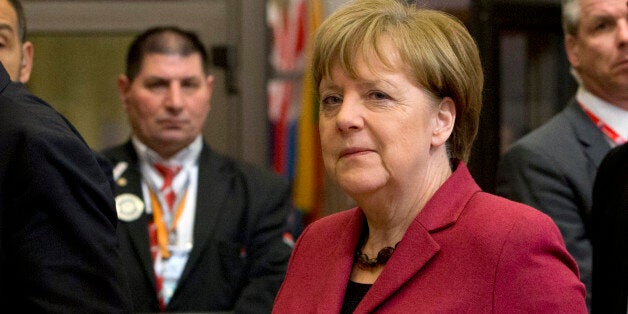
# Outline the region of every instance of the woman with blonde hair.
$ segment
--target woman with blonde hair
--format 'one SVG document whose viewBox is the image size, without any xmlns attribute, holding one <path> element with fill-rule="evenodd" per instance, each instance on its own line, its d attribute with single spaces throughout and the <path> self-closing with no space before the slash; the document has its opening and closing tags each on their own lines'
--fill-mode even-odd
<svg viewBox="0 0 628 314">
<path fill-rule="evenodd" d="M 326 171 L 359 206 L 321 219 L 305 230 L 295 246 L 284 282 L 274 304 L 274 313 L 315 312 L 321 313 L 380 312 L 431 313 L 523 312 L 586 313 L 584 285 L 579 281 L 577 265 L 566 250 L 560 232 L 549 217 L 534 209 L 481 191 L 465 166 L 477 131 L 482 99 L 483 76 L 477 47 L 465 27 L 456 19 L 442 12 L 424 9 L 395 0 L 358 0 L 345 5 L 327 19 L 318 29 L 314 44 L 311 69 L 319 100 L 319 128 Z"/>
</svg>

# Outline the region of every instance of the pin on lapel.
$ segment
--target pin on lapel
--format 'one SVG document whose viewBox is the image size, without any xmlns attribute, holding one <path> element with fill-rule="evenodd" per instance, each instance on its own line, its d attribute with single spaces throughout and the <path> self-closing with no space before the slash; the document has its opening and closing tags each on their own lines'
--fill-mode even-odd
<svg viewBox="0 0 628 314">
<path fill-rule="evenodd" d="M 140 217 L 144 210 L 144 202 L 137 196 L 133 194 L 128 193 L 124 193 L 119 195 L 115 198 L 116 208 L 118 219 L 126 222 L 130 222 L 135 220 Z"/>
<path fill-rule="evenodd" d="M 118 162 L 112 171 L 114 181 L 118 181 L 121 177 L 121 176 L 128 167 L 128 163 L 123 161 L 122 162 Z"/>
</svg>

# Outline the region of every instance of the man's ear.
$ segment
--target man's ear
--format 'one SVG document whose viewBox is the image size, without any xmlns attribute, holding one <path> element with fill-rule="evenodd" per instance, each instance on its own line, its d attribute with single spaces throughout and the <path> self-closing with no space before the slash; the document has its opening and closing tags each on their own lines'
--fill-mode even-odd
<svg viewBox="0 0 628 314">
<path fill-rule="evenodd" d="M 130 88 L 131 83 L 127 76 L 123 74 L 122 74 L 118 76 L 117 83 L 118 93 L 124 109 L 127 110 L 127 100 L 128 96 L 127 95 Z"/>
<path fill-rule="evenodd" d="M 579 49 L 578 43 L 576 37 L 572 35 L 566 35 L 565 38 L 565 49 L 567 57 L 570 63 L 573 68 L 577 68 L 578 67 L 580 62 Z"/>
<path fill-rule="evenodd" d="M 432 141 L 431 143 L 434 147 L 443 145 L 448 140 L 452 133 L 454 128 L 456 117 L 456 107 L 454 101 L 449 97 L 444 97 L 438 106 L 438 111 L 434 118 L 434 127 L 432 131 Z"/>
<path fill-rule="evenodd" d="M 33 64 L 33 60 L 34 48 L 31 42 L 27 41 L 22 44 L 21 50 L 22 48 L 22 56 L 18 80 L 23 83 L 27 83 L 29 81 Z"/>
<path fill-rule="evenodd" d="M 206 78 L 206 82 L 209 93 L 209 101 L 210 111 L 211 109 L 211 96 L 212 98 L 214 84 L 215 78 L 213 75 L 208 75 Z"/>
</svg>

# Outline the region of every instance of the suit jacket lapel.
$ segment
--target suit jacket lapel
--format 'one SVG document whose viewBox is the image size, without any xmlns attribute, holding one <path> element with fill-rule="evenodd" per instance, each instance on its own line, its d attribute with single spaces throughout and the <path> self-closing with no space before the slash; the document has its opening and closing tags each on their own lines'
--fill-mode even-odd
<svg viewBox="0 0 628 314">
<path fill-rule="evenodd" d="M 155 286 L 154 269 L 150 251 L 150 247 L 147 227 L 149 222 L 149 215 L 144 213 L 136 220 L 128 222 L 119 222 L 120 225 L 126 229 L 130 241 L 135 250 L 135 252 L 138 256 L 141 264 L 146 273 L 146 277 L 151 279 L 150 280 L 154 288 Z M 123 148 L 123 156 L 122 160 L 128 162 L 128 167 L 121 177 L 122 180 L 118 179 L 116 183 L 118 191 L 117 195 L 128 193 L 135 195 L 143 200 L 143 195 L 141 186 L 142 178 L 138 159 L 130 140 Z"/>
<path fill-rule="evenodd" d="M 342 223 L 346 231 L 338 240 L 336 246 L 331 251 L 334 255 L 329 257 L 329 262 L 324 270 L 320 270 L 324 276 L 319 280 L 323 280 L 320 284 L 321 288 L 316 291 L 318 295 L 316 299 L 330 301 L 321 304 L 317 312 L 322 313 L 331 313 L 336 312 L 341 308 L 345 293 L 352 269 L 355 249 L 362 229 L 365 221 L 362 211 L 358 209 L 353 209 L 352 215 L 348 220 L 346 224 Z"/>
<path fill-rule="evenodd" d="M 431 198 L 411 224 L 398 245 L 393 255 L 380 275 L 356 310 L 356 312 L 373 312 L 404 285 L 411 281 L 414 276 L 440 251 L 440 247 L 431 234 L 445 230 L 455 224 L 470 198 L 480 189 L 471 176 L 465 164 L 459 162 L 456 170 L 452 175 L 438 190 Z"/>
<path fill-rule="evenodd" d="M 220 159 L 215 157 L 214 153 L 204 143 L 199 159 L 199 166 L 197 196 L 194 225 L 194 240 L 193 247 L 183 272 L 179 281 L 179 285 L 185 284 L 184 283 L 194 265 L 199 262 L 204 245 L 211 237 L 221 212 L 228 210 L 224 208 L 228 194 L 228 189 L 231 181 L 230 174 L 224 171 L 224 162 Z M 177 297 L 177 292 L 172 298 Z"/>
<path fill-rule="evenodd" d="M 407 284 L 427 263 L 441 248 L 433 239 L 427 230 L 422 227 L 416 220 L 408 229 L 404 238 L 399 244 L 395 250 L 394 257 L 390 259 L 381 275 L 373 285 L 355 311 L 359 313 L 369 313 L 373 312 L 405 284 Z"/>
<path fill-rule="evenodd" d="M 580 142 L 583 146 L 585 153 L 591 162 L 590 174 L 594 174 L 596 171 L 602 160 L 611 148 L 602 132 L 595 126 L 591 120 L 575 101 L 571 105 L 569 117 L 577 137 Z M 592 176 L 590 180 L 594 180 Z"/>
</svg>

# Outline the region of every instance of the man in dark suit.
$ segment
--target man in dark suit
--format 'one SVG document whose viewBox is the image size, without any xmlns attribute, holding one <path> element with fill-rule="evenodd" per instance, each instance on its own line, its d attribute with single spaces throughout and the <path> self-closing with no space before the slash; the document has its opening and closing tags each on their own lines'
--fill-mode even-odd
<svg viewBox="0 0 628 314">
<path fill-rule="evenodd" d="M 31 71 L 33 46 L 25 40 L 26 30 L 24 12 L 19 0 L 0 1 L 0 120 L 0 308 L 28 312 L 69 313 L 125 313 L 131 310 L 118 253 L 118 242 L 115 231 L 117 221 L 113 200 L 112 187 L 104 169 L 109 164 L 95 155 L 70 123 L 50 106 L 30 93 L 22 83 L 27 82 Z"/>
<path fill-rule="evenodd" d="M 131 308 L 125 285 L 115 228 L 117 221 L 113 201 L 112 187 L 97 158 L 70 123 L 46 103 L 29 93 L 21 83 L 12 83 L 4 67 L 0 63 L 0 231 L 0 308 L 27 312 L 74 313 L 108 313 L 129 312 Z"/>
<path fill-rule="evenodd" d="M 261 313 L 270 312 L 274 298 L 284 276 L 292 245 L 287 223 L 291 211 L 289 186 L 286 180 L 269 171 L 239 162 L 213 151 L 202 139 L 201 130 L 209 111 L 213 79 L 208 73 L 207 55 L 204 47 L 195 34 L 175 27 L 158 27 L 147 30 L 135 39 L 128 52 L 126 74 L 118 79 L 118 88 L 133 131 L 130 141 L 104 152 L 114 165 L 113 174 L 117 184 L 116 201 L 120 221 L 118 231 L 135 311 L 144 312 L 168 311 L 228 311 Z"/>
<path fill-rule="evenodd" d="M 593 284 L 592 289 L 595 296 L 592 309 L 592 313 L 626 313 L 628 301 L 628 240 L 628 189 L 628 144 L 625 144 L 610 151 L 599 167 L 593 190 Z"/>
<path fill-rule="evenodd" d="M 598 166 L 611 147 L 624 143 L 628 137 L 628 61 L 626 53 L 628 46 L 628 10 L 625 0 L 564 0 L 563 5 L 563 27 L 565 34 L 566 52 L 579 86 L 577 93 L 567 107 L 544 125 L 515 143 L 503 156 L 498 168 L 496 193 L 537 208 L 551 216 L 560 229 L 568 250 L 578 262 L 581 279 L 587 287 L 587 301 L 590 308 L 591 296 L 591 265 L 592 261 L 591 222 L 592 188 Z"/>
</svg>

